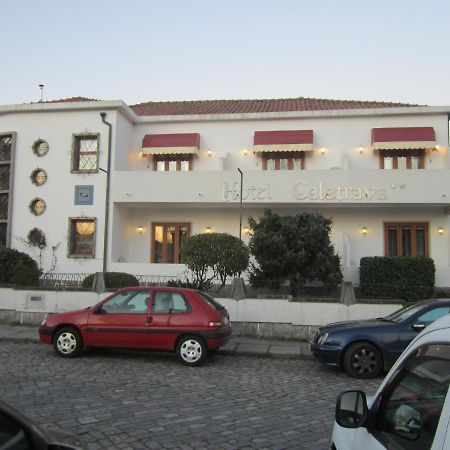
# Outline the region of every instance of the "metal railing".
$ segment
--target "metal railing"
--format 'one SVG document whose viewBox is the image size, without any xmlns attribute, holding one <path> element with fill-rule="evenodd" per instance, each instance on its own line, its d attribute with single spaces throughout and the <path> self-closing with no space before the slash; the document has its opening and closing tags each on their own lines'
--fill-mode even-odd
<svg viewBox="0 0 450 450">
<path fill-rule="evenodd" d="M 88 276 L 92 274 L 89 273 L 45 273 L 40 279 L 40 288 L 81 288 L 83 280 Z"/>
</svg>

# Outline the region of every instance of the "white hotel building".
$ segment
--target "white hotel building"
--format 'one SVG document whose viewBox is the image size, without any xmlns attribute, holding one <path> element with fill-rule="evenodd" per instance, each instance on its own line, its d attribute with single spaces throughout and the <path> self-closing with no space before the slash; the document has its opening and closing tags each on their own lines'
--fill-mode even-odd
<svg viewBox="0 0 450 450">
<path fill-rule="evenodd" d="M 0 245 L 27 252 L 40 261 L 43 270 L 58 273 L 90 273 L 104 270 L 126 272 L 138 275 L 179 275 L 185 270 L 178 247 L 185 236 L 211 231 L 227 232 L 248 240 L 247 218 L 260 216 L 267 207 L 280 214 L 289 214 L 301 211 L 317 211 L 333 220 L 332 240 L 341 258 L 345 280 L 357 283 L 360 257 L 386 255 L 430 256 L 436 261 L 436 286 L 450 286 L 450 207 L 449 108 L 387 103 L 309 99 L 237 100 L 176 102 L 152 102 L 129 106 L 121 101 L 96 101 L 79 98 L 53 102 L 0 106 Z M 241 212 L 240 194 L 241 180 L 243 188 Z M 242 230 L 239 225 L 242 211 Z"/>
</svg>

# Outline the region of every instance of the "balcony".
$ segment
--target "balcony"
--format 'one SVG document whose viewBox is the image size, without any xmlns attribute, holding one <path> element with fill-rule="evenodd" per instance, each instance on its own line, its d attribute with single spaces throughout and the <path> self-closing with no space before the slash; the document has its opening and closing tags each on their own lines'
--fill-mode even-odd
<svg viewBox="0 0 450 450">
<path fill-rule="evenodd" d="M 396 205 L 448 206 L 450 202 L 450 170 L 353 170 L 331 169 L 327 170 L 281 171 L 244 171 L 243 182 L 243 201 L 247 205 L 263 207 L 284 204 L 288 206 L 303 204 L 328 206 L 387 205 Z M 157 172 L 153 171 L 117 171 L 113 173 L 112 184 L 112 198 L 114 203 L 134 206 L 171 204 L 173 206 L 235 206 L 239 205 L 240 189 L 240 176 L 238 170 L 230 171 Z"/>
</svg>

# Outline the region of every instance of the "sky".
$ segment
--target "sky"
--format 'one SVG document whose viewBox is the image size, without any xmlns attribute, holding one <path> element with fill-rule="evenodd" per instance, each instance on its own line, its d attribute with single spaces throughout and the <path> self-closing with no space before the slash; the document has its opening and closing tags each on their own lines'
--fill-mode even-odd
<svg viewBox="0 0 450 450">
<path fill-rule="evenodd" d="M 129 105 L 149 101 L 286 98 L 303 97 L 331 99 L 389 101 L 431 105 L 450 105 L 450 0 L 438 0 L 191 0 L 0 0 L 0 43 L 2 66 L 0 73 L 0 105 L 39 102 L 41 92 L 38 84 L 44 84 L 43 99 L 49 100 L 81 96 L 104 100 L 122 100 Z"/>
</svg>

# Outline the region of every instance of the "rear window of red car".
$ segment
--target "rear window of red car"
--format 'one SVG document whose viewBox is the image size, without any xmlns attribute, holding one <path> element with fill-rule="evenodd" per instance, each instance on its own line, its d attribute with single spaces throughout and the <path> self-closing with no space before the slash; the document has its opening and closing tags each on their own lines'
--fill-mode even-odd
<svg viewBox="0 0 450 450">
<path fill-rule="evenodd" d="M 203 292 L 199 292 L 199 294 L 212 308 L 216 310 L 220 310 L 224 308 L 224 306 L 223 306 L 212 297 L 207 294 L 208 293 Z"/>
</svg>

